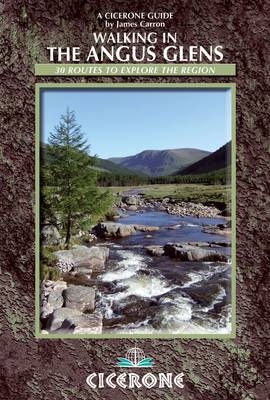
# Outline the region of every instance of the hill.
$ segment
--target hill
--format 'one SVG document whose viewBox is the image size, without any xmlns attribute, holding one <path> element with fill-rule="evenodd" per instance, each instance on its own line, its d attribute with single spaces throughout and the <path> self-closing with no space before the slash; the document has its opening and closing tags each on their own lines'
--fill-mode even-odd
<svg viewBox="0 0 270 400">
<path fill-rule="evenodd" d="M 184 169 L 179 169 L 176 174 L 185 175 L 201 174 L 223 169 L 231 165 L 231 142 L 229 142 L 214 152 Z"/>
<path fill-rule="evenodd" d="M 210 152 L 202 150 L 189 148 L 184 148 L 182 149 L 152 150 L 147 150 L 129 157 L 111 158 L 109 160 L 128 169 L 151 176 L 162 176 L 169 175 L 188 166 L 210 154 Z"/>
<path fill-rule="evenodd" d="M 97 158 L 96 161 L 96 169 L 97 169 L 103 172 L 111 173 L 121 175 L 135 175 L 133 174 L 140 175 L 144 175 L 140 173 L 135 173 L 135 172 L 121 165 L 115 163 L 109 160 L 101 159 L 102 158 Z"/>
<path fill-rule="evenodd" d="M 93 168 L 101 172 L 110 173 L 120 175 L 135 175 L 135 172 L 113 162 L 112 161 L 99 158 L 96 157 L 96 164 Z M 44 160 L 47 157 L 47 162 L 48 161 L 50 161 L 47 156 L 46 151 L 46 150 L 49 145 L 45 143 L 41 143 L 41 156 Z M 137 174 L 140 175 L 144 175 L 142 174 Z"/>
</svg>

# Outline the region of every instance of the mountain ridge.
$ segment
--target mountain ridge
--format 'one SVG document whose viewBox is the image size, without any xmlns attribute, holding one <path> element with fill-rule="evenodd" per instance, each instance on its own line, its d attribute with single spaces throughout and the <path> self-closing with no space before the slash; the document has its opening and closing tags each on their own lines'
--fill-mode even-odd
<svg viewBox="0 0 270 400">
<path fill-rule="evenodd" d="M 231 140 L 218 149 L 207 156 L 198 161 L 183 169 L 179 169 L 174 175 L 192 175 L 206 173 L 222 169 L 230 166 L 231 162 Z"/>
<path fill-rule="evenodd" d="M 108 160 L 115 163 L 138 173 L 139 172 L 151 176 L 163 176 L 172 174 L 175 172 L 188 166 L 210 154 L 210 152 L 203 150 L 191 148 L 179 148 L 177 149 L 151 150 L 145 150 L 137 154 L 125 157 L 112 157 Z"/>
</svg>

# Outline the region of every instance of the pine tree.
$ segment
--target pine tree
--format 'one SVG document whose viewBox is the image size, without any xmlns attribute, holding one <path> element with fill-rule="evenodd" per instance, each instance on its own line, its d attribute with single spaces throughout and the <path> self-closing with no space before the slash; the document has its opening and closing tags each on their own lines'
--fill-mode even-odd
<svg viewBox="0 0 270 400">
<path fill-rule="evenodd" d="M 77 124 L 74 112 L 67 110 L 65 114 L 61 116 L 60 122 L 49 136 L 49 144 L 46 149 L 45 159 L 42 172 L 44 189 L 43 191 L 44 201 L 50 211 L 60 222 L 65 233 L 65 244 L 68 249 L 73 229 L 80 223 L 88 221 L 93 221 L 111 206 L 111 197 L 108 192 L 104 193 L 100 192 L 96 184 L 97 175 L 93 167 L 95 164 L 95 158 L 89 155 L 89 147 L 81 130 L 81 126 Z"/>
</svg>

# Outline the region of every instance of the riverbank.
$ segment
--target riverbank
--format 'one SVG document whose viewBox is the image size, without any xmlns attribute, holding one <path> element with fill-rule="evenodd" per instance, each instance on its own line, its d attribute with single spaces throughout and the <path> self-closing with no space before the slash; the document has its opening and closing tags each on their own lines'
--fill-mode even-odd
<svg viewBox="0 0 270 400">
<path fill-rule="evenodd" d="M 145 185 L 138 187 L 109 187 L 108 189 L 113 193 L 123 195 L 127 194 L 140 195 L 147 201 L 161 201 L 167 197 L 171 202 L 180 203 L 182 202 L 189 203 L 201 204 L 205 206 L 212 206 L 217 208 L 223 216 L 230 216 L 231 212 L 231 185 L 217 185 L 195 184 L 155 184 L 151 185 Z"/>
<path fill-rule="evenodd" d="M 132 195 L 122 194 L 119 199 L 117 203 L 117 208 L 124 212 L 127 210 L 130 211 L 153 210 L 160 211 L 165 211 L 169 214 L 176 215 L 180 217 L 187 216 L 194 216 L 200 218 L 206 217 L 213 218 L 221 215 L 221 211 L 217 207 L 211 206 L 206 206 L 201 203 L 183 202 L 177 202 L 176 200 L 166 197 L 161 200 L 152 199 L 152 198 L 147 199 L 141 194 Z"/>
</svg>

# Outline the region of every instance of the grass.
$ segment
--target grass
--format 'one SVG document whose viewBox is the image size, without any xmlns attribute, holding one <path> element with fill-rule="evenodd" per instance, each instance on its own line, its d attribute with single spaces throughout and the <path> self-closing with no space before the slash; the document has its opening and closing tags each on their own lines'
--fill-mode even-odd
<svg viewBox="0 0 270 400">
<path fill-rule="evenodd" d="M 112 193 L 126 192 L 132 189 L 140 188 L 144 194 L 145 199 L 150 199 L 161 200 L 166 197 L 179 202 L 183 201 L 188 202 L 201 203 L 205 205 L 213 205 L 222 210 L 226 209 L 225 214 L 230 214 L 231 192 L 231 185 L 216 185 L 194 184 L 155 184 L 153 185 L 144 185 L 137 187 L 112 187 L 108 188 Z"/>
</svg>

